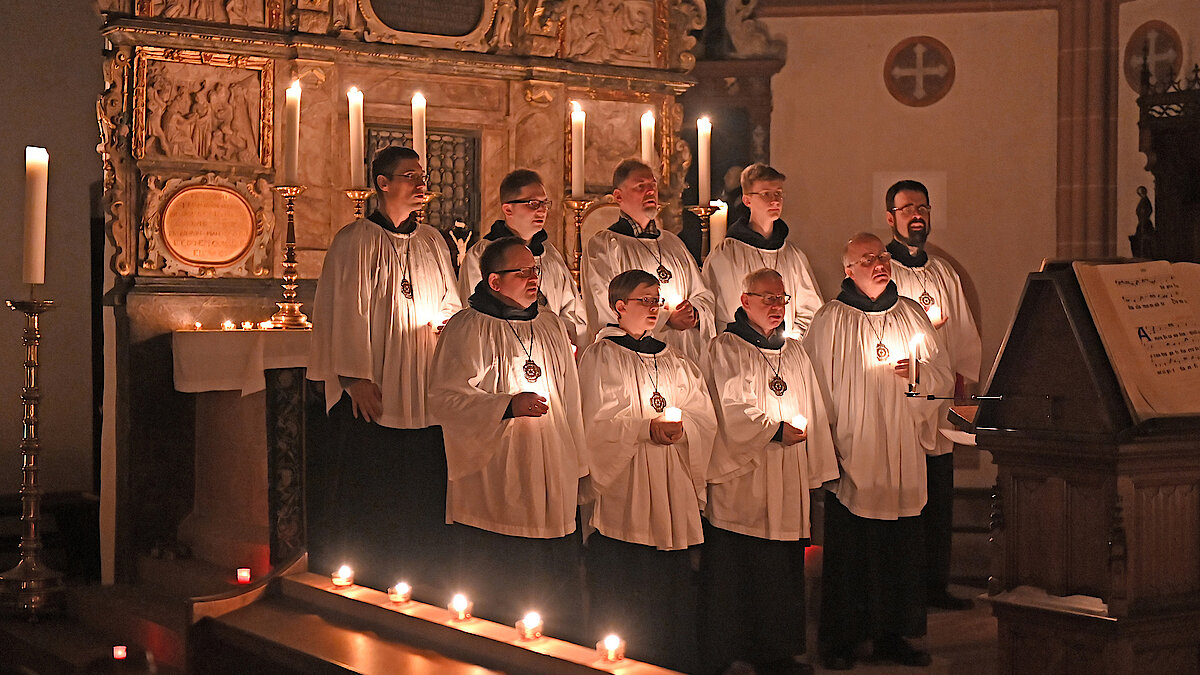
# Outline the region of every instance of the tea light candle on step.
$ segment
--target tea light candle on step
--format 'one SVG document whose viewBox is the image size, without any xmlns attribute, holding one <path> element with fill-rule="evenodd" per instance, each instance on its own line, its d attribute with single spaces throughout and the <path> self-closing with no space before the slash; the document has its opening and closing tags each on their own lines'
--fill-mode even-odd
<svg viewBox="0 0 1200 675">
<path fill-rule="evenodd" d="M 354 574 L 352 568 L 347 565 L 342 565 L 338 570 L 333 573 L 332 578 L 333 585 L 339 587 L 347 587 L 353 585 L 354 581 Z"/>
<path fill-rule="evenodd" d="M 626 642 L 614 634 L 610 634 L 596 645 L 597 650 L 599 657 L 603 660 L 611 662 L 622 660 L 625 654 Z"/>
<path fill-rule="evenodd" d="M 254 327 L 254 323 L 250 321 L 242 321 L 241 326 L 242 330 L 252 330 Z"/>
<path fill-rule="evenodd" d="M 230 331 L 236 329 L 236 326 L 232 320 L 225 320 L 222 324 L 222 330 Z"/>
<path fill-rule="evenodd" d="M 473 603 L 468 600 L 464 594 L 456 594 L 447 608 L 454 613 L 455 620 L 463 621 L 472 618 Z"/>
<path fill-rule="evenodd" d="M 401 581 L 394 586 L 388 589 L 388 596 L 391 601 L 397 603 L 406 603 L 411 600 L 412 592 L 412 588 L 408 583 Z"/>
<path fill-rule="evenodd" d="M 238 584 L 249 584 L 251 581 L 251 569 L 243 567 L 244 568 L 237 568 L 236 573 L 236 579 Z"/>
<path fill-rule="evenodd" d="M 128 654 L 127 646 L 123 645 L 115 645 L 112 649 L 112 658 L 115 660 L 123 660 L 127 658 Z"/>
<path fill-rule="evenodd" d="M 543 623 L 539 613 L 535 612 L 530 612 L 525 615 L 523 619 L 517 621 L 515 627 L 520 639 L 525 640 L 533 640 L 542 636 Z"/>
<path fill-rule="evenodd" d="M 669 422 L 681 422 L 682 418 L 682 412 L 680 408 L 674 407 L 669 407 L 664 410 L 663 417 L 664 421 Z"/>
</svg>

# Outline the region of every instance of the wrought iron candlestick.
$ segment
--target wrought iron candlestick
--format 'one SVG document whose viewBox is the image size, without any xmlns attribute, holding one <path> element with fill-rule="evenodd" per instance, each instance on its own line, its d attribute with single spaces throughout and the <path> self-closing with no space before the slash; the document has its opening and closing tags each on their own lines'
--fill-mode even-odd
<svg viewBox="0 0 1200 675">
<path fill-rule="evenodd" d="M 585 210 L 593 204 L 595 200 L 567 198 L 564 202 L 573 214 L 575 248 L 574 255 L 574 260 L 571 270 L 577 285 L 580 285 L 582 251 L 582 224 Z"/>
<path fill-rule="evenodd" d="M 348 189 L 344 191 L 348 198 L 352 200 L 354 204 L 354 216 L 355 220 L 363 219 L 364 215 L 365 202 L 375 191 L 369 188 L 367 189 Z"/>
<path fill-rule="evenodd" d="M 287 228 L 283 266 L 283 301 L 276 303 L 280 310 L 271 317 L 272 324 L 285 329 L 304 329 L 311 328 L 311 323 L 308 318 L 301 310 L 302 303 L 295 300 L 298 276 L 295 252 L 295 209 L 294 204 L 296 197 L 305 191 L 305 186 L 284 186 L 274 186 L 274 190 L 284 198 L 286 207 Z"/>
<path fill-rule="evenodd" d="M 698 206 L 687 206 L 687 210 L 699 217 L 701 222 L 701 231 L 702 235 L 701 250 L 701 259 L 706 258 L 710 251 L 710 221 L 712 214 L 719 210 L 719 207 L 704 205 Z"/>
<path fill-rule="evenodd" d="M 21 559 L 17 566 L 0 575 L 0 602 L 7 613 L 20 613 L 32 621 L 62 608 L 64 587 L 61 573 L 51 569 L 41 562 L 42 543 L 39 529 L 41 498 L 42 494 L 37 481 L 40 442 L 38 436 L 38 408 L 41 396 L 38 378 L 39 315 L 53 308 L 53 302 L 49 300 L 7 300 L 9 309 L 22 311 L 26 316 L 23 343 L 26 349 L 24 386 L 21 395 L 24 411 L 21 449 L 23 462 L 21 495 L 23 531 L 20 544 Z"/>
</svg>

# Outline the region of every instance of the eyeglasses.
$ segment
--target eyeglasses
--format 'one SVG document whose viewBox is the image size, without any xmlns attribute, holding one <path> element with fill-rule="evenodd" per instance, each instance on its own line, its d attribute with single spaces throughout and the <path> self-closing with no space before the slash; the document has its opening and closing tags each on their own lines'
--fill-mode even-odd
<svg viewBox="0 0 1200 675">
<path fill-rule="evenodd" d="M 504 202 L 504 204 L 522 204 L 527 206 L 532 210 L 536 211 L 544 208 L 548 209 L 554 204 L 553 200 L 545 199 L 526 199 L 524 200 L 513 200 Z"/>
<path fill-rule="evenodd" d="M 661 307 L 665 305 L 666 299 L 662 297 L 652 296 L 644 296 L 646 297 L 628 298 L 624 299 L 628 302 L 638 302 L 647 307 Z"/>
<path fill-rule="evenodd" d="M 784 306 L 789 302 L 791 298 L 790 294 L 785 294 L 781 295 L 746 292 L 745 295 L 760 297 L 766 305 L 773 306 Z"/>
<path fill-rule="evenodd" d="M 401 173 L 391 174 L 388 177 L 395 178 L 402 178 L 416 184 L 425 184 L 426 180 L 426 174 L 422 171 L 414 171 L 416 170 Z"/>
<path fill-rule="evenodd" d="M 895 207 L 888 210 L 894 213 L 900 213 L 906 216 L 911 216 L 918 213 L 923 216 L 928 216 L 931 210 L 931 206 L 927 204 L 908 204 L 901 207 Z"/>
<path fill-rule="evenodd" d="M 752 192 L 744 193 L 747 195 L 754 195 L 761 196 L 767 203 L 778 201 L 782 201 L 784 197 L 784 190 L 781 189 L 775 190 Z"/>
<path fill-rule="evenodd" d="M 869 254 L 854 262 L 848 265 L 857 265 L 865 269 L 873 268 L 877 264 L 889 264 L 893 256 L 888 252 L 885 251 L 877 255 Z"/>
<path fill-rule="evenodd" d="M 526 279 L 536 277 L 540 277 L 541 273 L 541 269 L 540 265 L 527 266 L 528 267 L 497 270 L 493 273 L 499 274 L 510 273 L 515 273 L 519 278 Z"/>
</svg>

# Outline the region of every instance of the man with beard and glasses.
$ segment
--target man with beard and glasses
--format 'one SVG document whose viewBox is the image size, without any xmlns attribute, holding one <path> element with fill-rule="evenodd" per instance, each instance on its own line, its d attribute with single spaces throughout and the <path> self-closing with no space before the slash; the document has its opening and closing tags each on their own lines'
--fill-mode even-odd
<svg viewBox="0 0 1200 675">
<path fill-rule="evenodd" d="M 707 673 L 724 673 L 733 662 L 749 663 L 762 675 L 797 675 L 814 671 L 794 658 L 806 652 L 806 624 L 804 554 L 810 538 L 810 491 L 839 476 L 827 414 L 808 356 L 799 341 L 785 336 L 783 328 L 789 300 L 781 274 L 765 267 L 746 275 L 734 319 L 709 345 L 705 370 L 720 429 L 708 468 L 708 499 L 700 572 L 700 642 Z"/>
<path fill-rule="evenodd" d="M 512 236 L 494 241 L 480 256 L 481 278 L 464 309 L 448 321 L 432 361 L 428 400 L 434 419 L 444 427 L 449 482 L 444 518 L 455 525 L 459 590 L 473 599 L 480 615 L 511 625 L 531 609 L 542 614 L 548 634 L 578 640 L 582 597 L 576 513 L 580 479 L 587 473 L 577 371 L 567 331 L 559 317 L 538 307 L 539 268 L 522 240 Z"/>
<path fill-rule="evenodd" d="M 704 282 L 694 259 L 678 236 L 659 228 L 655 220 L 658 210 L 657 181 L 650 167 L 639 160 L 626 159 L 616 167 L 613 177 L 613 197 L 621 212 L 620 219 L 610 227 L 597 233 L 587 242 L 583 262 L 583 291 L 587 305 L 588 335 L 593 337 L 606 326 L 617 322 L 617 317 L 607 301 L 609 282 L 620 273 L 635 269 L 645 270 L 658 279 L 662 296 L 667 302 L 664 310 L 667 316 L 652 330 L 655 337 L 672 346 L 695 362 L 699 360 L 708 341 L 714 336 L 713 295 Z"/>
<path fill-rule="evenodd" d="M 930 656 L 904 639 L 925 634 L 926 615 L 921 584 L 924 527 L 919 516 L 926 502 L 925 454 L 935 446 L 939 402 L 906 395 L 910 368 L 915 368 L 921 389 L 940 391 L 953 383 L 942 341 L 918 303 L 899 296 L 891 277 L 891 257 L 877 236 L 861 232 L 849 240 L 843 251 L 844 278 L 839 295 L 816 312 L 804 342 L 830 417 L 841 478 L 826 485 L 822 593 L 818 643 L 826 669 L 843 670 L 853 667 L 857 647 L 866 639 L 874 640 L 874 658 L 912 666 L 929 666 Z M 918 360 L 909 356 L 919 350 Z"/>
<path fill-rule="evenodd" d="M 547 233 L 544 229 L 546 219 L 553 203 L 548 197 L 541 178 L 536 172 L 526 169 L 518 169 L 505 176 L 500 185 L 499 192 L 504 218 L 494 222 L 483 238 L 468 251 L 459 274 L 459 297 L 468 298 L 481 278 L 479 261 L 485 249 L 493 242 L 504 237 L 515 236 L 523 240 L 535 257 L 535 262 L 541 269 L 538 301 L 540 306 L 558 315 L 564 322 L 573 344 L 580 345 L 580 340 L 586 338 L 586 317 L 577 287 L 563 255 L 549 242 Z"/>
<path fill-rule="evenodd" d="M 783 208 L 785 176 L 766 164 L 752 164 L 741 172 L 742 193 L 741 200 L 749 209 L 749 218 L 736 221 L 729 228 L 726 238 L 715 247 L 704 263 L 704 279 L 716 297 L 715 314 L 717 331 L 721 331 L 734 320 L 733 315 L 741 305 L 741 281 L 748 274 L 762 268 L 773 269 L 779 273 L 791 298 L 783 325 L 792 337 L 802 338 L 815 312 L 823 303 L 807 257 L 800 248 L 788 240 L 789 227 L 780 217 Z"/>
<path fill-rule="evenodd" d="M 451 260 L 439 231 L 416 220 L 425 194 L 425 176 L 417 153 L 406 147 L 392 146 L 378 152 L 371 166 L 379 207 L 368 216 L 343 227 L 334 237 L 326 255 L 315 295 L 309 379 L 322 381 L 337 447 L 326 453 L 315 447 L 317 463 L 325 462 L 330 477 L 325 499 L 314 501 L 312 554 L 314 568 L 351 564 L 362 584 L 383 588 L 395 582 L 398 572 L 411 579 L 424 598 L 440 601 L 441 568 L 450 541 L 444 521 L 446 469 L 442 432 L 430 415 L 425 396 L 428 370 L 441 324 L 461 307 Z"/>
<path fill-rule="evenodd" d="M 981 363 L 981 340 L 958 274 L 945 259 L 925 252 L 925 245 L 931 230 L 931 208 L 926 187 L 915 180 L 903 180 L 890 187 L 885 196 L 885 216 L 894 238 L 886 247 L 893 260 L 893 279 L 900 295 L 916 300 L 923 307 L 946 347 L 952 371 L 955 375 L 954 396 L 961 400 L 978 380 Z M 952 534 L 953 479 L 953 441 L 939 432 L 934 448 L 927 453 L 928 502 L 922 515 L 925 525 L 926 560 L 924 571 L 927 606 L 961 611 L 972 606 L 971 601 L 952 596 L 948 590 Z M 951 402 L 946 400 L 939 413 L 939 427 L 951 428 L 947 416 Z M 952 392 L 931 390 L 927 393 L 948 395 Z"/>
</svg>

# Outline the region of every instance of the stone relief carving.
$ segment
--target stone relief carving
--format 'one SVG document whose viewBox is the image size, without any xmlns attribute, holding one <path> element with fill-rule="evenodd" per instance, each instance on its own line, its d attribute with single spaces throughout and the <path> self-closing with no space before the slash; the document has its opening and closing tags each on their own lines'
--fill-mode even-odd
<svg viewBox="0 0 1200 675">
<path fill-rule="evenodd" d="M 273 110 L 271 59 L 149 47 L 140 47 L 137 54 L 135 79 L 133 153 L 135 157 L 180 161 L 218 162 L 263 167 L 270 166 Z"/>
<path fill-rule="evenodd" d="M 654 65 L 654 43 L 655 3 L 651 0 L 632 0 L 616 3 L 603 0 L 566 0 L 562 58 L 585 62 L 618 65 L 650 67 Z"/>
<path fill-rule="evenodd" d="M 136 171 L 131 154 L 129 126 L 126 113 L 127 88 L 132 60 L 132 48 L 125 47 L 107 53 L 104 65 L 105 88 L 97 102 L 97 115 L 101 140 L 96 149 L 102 158 L 103 174 L 105 231 L 115 250 L 109 265 L 116 274 L 126 276 L 134 274 L 136 262 L 136 236 L 130 222 L 129 204 L 133 203 L 129 178 Z"/>
<path fill-rule="evenodd" d="M 521 27 L 525 38 L 522 51 L 530 55 L 548 57 L 557 56 L 559 48 L 559 34 L 561 25 L 564 0 L 521 0 Z"/>
<path fill-rule="evenodd" d="M 493 25 L 493 31 L 489 43 L 492 51 L 499 53 L 508 53 L 512 51 L 513 45 L 512 37 L 514 17 L 517 8 L 515 0 L 499 0 Z"/>
<path fill-rule="evenodd" d="M 763 22 L 752 17 L 759 0 L 726 0 L 724 9 L 725 25 L 732 46 L 725 56 L 731 58 L 783 58 L 786 54 L 786 41 L 772 37 Z"/>
<path fill-rule="evenodd" d="M 697 39 L 691 32 L 702 30 L 707 24 L 707 10 L 705 2 L 701 0 L 672 0 L 671 5 L 670 38 L 669 42 L 671 55 L 668 66 L 687 72 L 693 69 L 696 62 L 696 55 L 692 52 L 697 46 Z"/>
<path fill-rule="evenodd" d="M 266 179 L 232 179 L 210 172 L 200 176 L 188 178 L 170 178 L 154 175 L 146 176 L 144 204 L 142 211 L 139 256 L 143 273 L 157 273 L 164 276 L 229 277 L 267 276 L 271 272 L 269 259 L 271 236 L 274 230 L 273 209 L 263 207 L 272 203 L 272 192 Z M 173 196 L 182 190 L 195 186 L 212 186 L 226 188 L 239 194 L 250 206 L 254 213 L 253 243 L 236 263 L 218 268 L 195 265 L 179 259 L 170 251 L 163 237 L 162 226 L 163 211 Z"/>
<path fill-rule="evenodd" d="M 137 16 L 240 25 L 268 27 L 279 27 L 282 13 L 282 0 L 136 0 L 135 11 Z M 112 0 L 108 0 L 108 4 L 114 4 Z"/>
<path fill-rule="evenodd" d="M 587 113 L 585 184 L 592 193 L 594 187 L 603 186 L 606 191 L 611 188 L 612 172 L 618 163 L 627 158 L 640 156 L 640 117 L 647 107 L 643 104 L 621 101 L 592 100 L 584 103 Z"/>
</svg>

